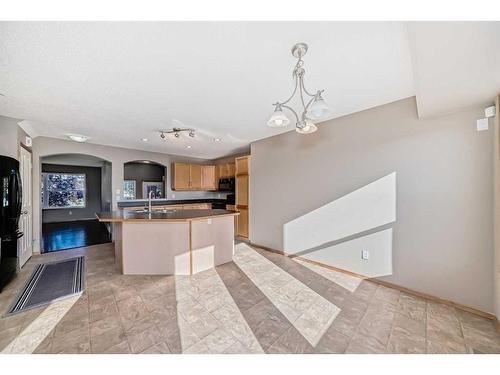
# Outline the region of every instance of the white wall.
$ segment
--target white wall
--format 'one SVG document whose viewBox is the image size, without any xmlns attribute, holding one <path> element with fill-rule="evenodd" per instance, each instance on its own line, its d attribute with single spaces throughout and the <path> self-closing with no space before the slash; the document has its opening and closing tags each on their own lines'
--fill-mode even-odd
<svg viewBox="0 0 500 375">
<path fill-rule="evenodd" d="M 378 219 L 379 212 L 370 196 L 359 196 L 346 207 L 347 211 L 331 209 L 319 236 L 306 230 L 300 246 L 307 247 L 322 242 L 342 240 L 307 253 L 308 257 L 318 259 L 356 271 L 364 267 L 367 274 L 377 268 L 390 269 L 384 257 L 367 261 L 361 261 L 361 250 L 367 248 L 377 254 L 382 254 L 392 248 L 392 274 L 382 279 L 402 286 L 491 312 L 493 308 L 493 162 L 493 131 L 476 132 L 475 120 L 485 115 L 481 107 L 433 119 L 421 120 L 417 119 L 415 98 L 403 100 L 319 124 L 318 132 L 306 136 L 290 132 L 255 142 L 251 144 L 250 183 L 250 239 L 254 243 L 280 250 L 284 249 L 284 225 L 343 197 L 395 172 L 396 186 L 396 220 L 367 234 L 365 228 L 391 220 L 390 209 Z M 353 226 L 358 214 L 364 215 L 358 220 L 367 224 L 357 228 Z M 369 224 L 369 216 L 378 218 Z M 345 258 L 353 252 L 353 258 Z M 360 233 L 351 235 L 357 229 Z"/>
<path fill-rule="evenodd" d="M 20 120 L 3 116 L 0 116 L 0 155 L 4 156 L 8 156 L 16 159 L 17 160 L 19 159 L 18 152 L 19 145 L 18 140 L 18 123 Z"/>
<path fill-rule="evenodd" d="M 33 142 L 33 184 L 34 188 L 33 195 L 33 223 L 34 251 L 39 253 L 40 249 L 41 217 L 40 200 L 40 186 L 41 158 L 49 155 L 66 154 L 83 154 L 98 157 L 110 162 L 112 175 L 111 179 L 113 208 L 116 209 L 117 205 L 122 190 L 123 176 L 124 171 L 123 166 L 126 162 L 138 160 L 149 160 L 167 166 L 168 170 L 167 177 L 167 198 L 172 200 L 174 192 L 176 199 L 211 198 L 216 197 L 216 193 L 210 192 L 177 192 L 171 191 L 171 169 L 170 167 L 172 162 L 186 162 L 207 163 L 210 161 L 199 159 L 195 159 L 165 154 L 128 149 L 85 143 L 78 143 L 59 139 L 44 137 L 36 137 Z"/>
</svg>

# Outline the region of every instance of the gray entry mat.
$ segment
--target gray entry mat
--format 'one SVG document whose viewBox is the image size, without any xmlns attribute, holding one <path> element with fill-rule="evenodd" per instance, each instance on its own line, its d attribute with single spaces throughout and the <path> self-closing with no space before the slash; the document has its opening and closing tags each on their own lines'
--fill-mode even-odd
<svg viewBox="0 0 500 375">
<path fill-rule="evenodd" d="M 41 264 L 36 267 L 26 285 L 13 304 L 7 315 L 13 314 L 37 307 L 49 304 L 52 302 L 80 294 L 85 290 L 84 256 L 68 259 L 51 263 Z"/>
</svg>

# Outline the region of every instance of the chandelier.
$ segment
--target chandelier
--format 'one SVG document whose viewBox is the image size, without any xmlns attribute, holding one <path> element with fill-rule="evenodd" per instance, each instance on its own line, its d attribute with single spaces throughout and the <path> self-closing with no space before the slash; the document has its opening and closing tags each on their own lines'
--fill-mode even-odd
<svg viewBox="0 0 500 375">
<path fill-rule="evenodd" d="M 166 139 L 166 135 L 169 134 L 173 134 L 175 138 L 180 138 L 181 133 L 185 132 L 188 133 L 188 137 L 194 138 L 195 136 L 195 130 L 190 128 L 179 128 L 175 127 L 170 130 L 164 130 L 160 131 L 160 136 L 162 139 Z"/>
<path fill-rule="evenodd" d="M 288 99 L 282 102 L 274 103 L 275 109 L 273 114 L 267 122 L 268 126 L 276 128 L 285 127 L 290 123 L 290 120 L 283 111 L 283 107 L 292 112 L 295 117 L 296 123 L 296 131 L 301 134 L 309 134 L 314 132 L 318 129 L 312 120 L 320 120 L 328 117 L 331 113 L 327 105 L 322 96 L 323 90 L 319 90 L 314 94 L 310 93 L 305 87 L 304 82 L 305 69 L 303 68 L 304 62 L 302 58 L 306 53 L 308 49 L 307 43 L 297 43 L 291 48 L 292 55 L 298 59 L 293 71 L 293 77 L 295 84 L 292 94 Z M 300 97 L 300 101 L 302 105 L 302 112 L 300 115 L 291 107 L 287 105 L 298 91 Z"/>
</svg>

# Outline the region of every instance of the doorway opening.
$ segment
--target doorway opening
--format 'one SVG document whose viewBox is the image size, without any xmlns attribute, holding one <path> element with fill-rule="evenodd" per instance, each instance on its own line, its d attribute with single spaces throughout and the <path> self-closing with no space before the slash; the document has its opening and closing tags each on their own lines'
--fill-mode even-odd
<svg viewBox="0 0 500 375">
<path fill-rule="evenodd" d="M 96 212 L 110 211 L 112 198 L 111 185 L 111 163 L 101 158 L 82 154 L 58 154 L 41 158 L 41 179 L 42 231 L 41 252 L 45 253 L 112 242 L 110 227 L 96 219 Z"/>
</svg>

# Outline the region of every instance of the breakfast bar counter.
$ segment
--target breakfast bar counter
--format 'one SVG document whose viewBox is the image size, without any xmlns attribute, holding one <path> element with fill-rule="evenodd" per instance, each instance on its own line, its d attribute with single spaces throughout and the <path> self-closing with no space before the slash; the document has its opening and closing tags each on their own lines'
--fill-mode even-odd
<svg viewBox="0 0 500 375">
<path fill-rule="evenodd" d="M 231 261 L 234 253 L 234 218 L 239 212 L 218 209 L 196 209 L 191 210 L 161 210 L 148 212 L 143 210 L 131 211 L 115 211 L 96 214 L 99 221 L 112 223 L 115 248 L 115 258 L 123 274 L 158 275 L 188 275 L 197 273 Z"/>
</svg>

